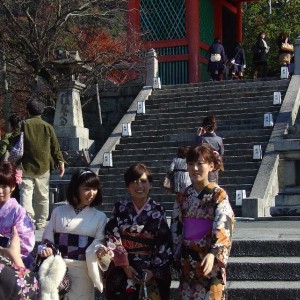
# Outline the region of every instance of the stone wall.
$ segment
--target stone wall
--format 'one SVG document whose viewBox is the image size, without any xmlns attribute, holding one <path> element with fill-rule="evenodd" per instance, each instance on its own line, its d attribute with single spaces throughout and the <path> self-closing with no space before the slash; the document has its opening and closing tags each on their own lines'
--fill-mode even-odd
<svg viewBox="0 0 300 300">
<path fill-rule="evenodd" d="M 127 86 L 116 88 L 113 87 L 108 90 L 110 91 L 100 92 L 100 100 L 102 116 L 102 124 L 101 126 L 99 115 L 99 110 L 96 95 L 94 96 L 92 101 L 83 107 L 83 116 L 84 126 L 89 129 L 90 139 L 95 140 L 96 146 L 96 153 L 101 147 L 109 136 L 128 109 L 135 98 L 143 86 L 141 85 L 131 86 Z"/>
</svg>

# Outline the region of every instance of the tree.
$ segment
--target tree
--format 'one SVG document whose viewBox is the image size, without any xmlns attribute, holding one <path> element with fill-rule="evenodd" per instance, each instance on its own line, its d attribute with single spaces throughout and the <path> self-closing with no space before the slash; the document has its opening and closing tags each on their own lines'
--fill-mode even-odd
<svg viewBox="0 0 300 300">
<path fill-rule="evenodd" d="M 280 72 L 278 58 L 277 38 L 281 32 L 287 32 L 293 42 L 300 33 L 299 13 L 300 9 L 300 0 L 260 0 L 262 1 L 250 2 L 243 3 L 243 37 L 244 35 L 243 45 L 246 50 L 246 54 L 248 63 L 248 73 L 252 74 L 251 66 L 252 58 L 252 53 L 251 49 L 256 40 L 256 38 L 259 32 L 265 32 L 267 41 L 270 47 L 270 51 L 268 55 L 268 65 L 269 75 L 277 77 Z"/>
<path fill-rule="evenodd" d="M 0 51 L 5 54 L 10 92 L 13 99 L 19 99 L 12 102 L 12 110 L 16 105 L 19 109 L 33 92 L 42 93 L 47 101 L 48 105 L 55 106 L 57 74 L 52 70 L 48 62 L 55 59 L 55 53 L 56 49 L 79 50 L 82 60 L 94 67 L 92 73 L 82 75 L 82 80 L 89 85 L 96 82 L 104 82 L 114 74 L 120 74 L 120 66 L 126 64 L 126 69 L 132 69 L 131 65 L 136 63 L 137 59 L 138 42 L 132 41 L 130 49 L 126 47 L 125 37 L 126 27 L 126 0 L 56 0 L 52 1 L 40 0 L 0 0 L 0 9 L 1 17 L 0 21 L 1 43 Z"/>
</svg>

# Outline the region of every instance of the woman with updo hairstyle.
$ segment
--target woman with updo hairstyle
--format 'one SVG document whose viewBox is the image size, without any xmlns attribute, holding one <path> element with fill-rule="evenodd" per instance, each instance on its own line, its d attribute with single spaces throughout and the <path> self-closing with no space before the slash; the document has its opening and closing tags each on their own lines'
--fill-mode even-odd
<svg viewBox="0 0 300 300">
<path fill-rule="evenodd" d="M 175 265 L 180 268 L 180 281 L 179 292 L 182 300 L 195 299 L 206 299 L 225 299 L 226 269 L 232 243 L 232 237 L 234 225 L 234 214 L 229 201 L 226 191 L 214 182 L 209 182 L 209 172 L 220 169 L 222 165 L 222 160 L 219 154 L 208 144 L 192 147 L 188 152 L 186 158 L 188 171 L 193 184 L 177 194 L 172 215 L 171 229 L 173 240 L 173 249 Z"/>
</svg>

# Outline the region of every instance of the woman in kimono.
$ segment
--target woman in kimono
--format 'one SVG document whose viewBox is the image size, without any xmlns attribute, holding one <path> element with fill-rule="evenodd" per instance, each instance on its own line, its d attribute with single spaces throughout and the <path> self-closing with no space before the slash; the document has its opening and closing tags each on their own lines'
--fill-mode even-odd
<svg viewBox="0 0 300 300">
<path fill-rule="evenodd" d="M 208 177 L 209 172 L 220 168 L 222 163 L 219 155 L 209 144 L 204 144 L 191 148 L 187 154 L 188 170 L 193 184 L 177 194 L 172 217 L 171 229 L 173 238 L 174 256 L 175 261 L 180 267 L 180 285 L 179 289 L 182 300 L 192 299 L 197 300 L 225 300 L 226 268 L 230 252 L 234 222 L 234 215 L 228 199 L 227 193 L 214 182 L 209 182 Z"/>
<path fill-rule="evenodd" d="M 106 286 L 108 300 L 115 299 L 120 299 L 124 300 L 129 299 L 133 300 L 138 299 L 141 280 L 146 278 L 146 283 L 153 286 L 154 281 L 157 284 L 161 299 L 165 300 L 169 299 L 171 279 L 170 268 L 172 260 L 171 232 L 166 221 L 165 212 L 163 207 L 149 196 L 149 192 L 152 186 L 153 178 L 149 169 L 143 164 L 138 163 L 133 165 L 125 172 L 124 177 L 126 186 L 130 194 L 130 198 L 116 203 L 114 207 L 113 214 L 107 225 L 105 230 L 107 243 L 107 247 L 114 252 L 113 262 L 115 267 L 108 271 Z"/>
<path fill-rule="evenodd" d="M 65 261 L 71 281 L 71 288 L 67 295 L 68 300 L 94 300 L 94 285 L 101 291 L 103 290 L 102 274 L 99 272 L 98 265 L 103 272 L 109 267 L 103 263 L 98 263 L 96 252 L 104 240 L 104 230 L 107 220 L 106 215 L 102 212 L 96 209 L 95 206 L 100 205 L 102 201 L 99 178 L 95 173 L 88 169 L 84 169 L 77 171 L 72 177 L 67 192 L 67 204 L 58 207 L 53 210 L 50 220 L 43 234 L 43 241 L 52 243 L 57 247 Z M 54 252 L 50 246 L 45 249 L 41 250 L 39 254 L 43 257 L 48 257 Z"/>
<path fill-rule="evenodd" d="M 9 162 L 3 162 L 0 166 L 0 234 L 8 238 L 11 238 L 13 226 L 16 226 L 19 235 L 21 247 L 21 256 L 26 266 L 29 267 L 33 260 L 33 258 L 30 254 L 34 247 L 35 243 L 34 225 L 31 219 L 25 209 L 18 203 L 16 199 L 12 197 L 12 194 L 15 189 L 16 185 L 22 182 L 22 170 L 17 170 L 14 164 Z"/>
</svg>

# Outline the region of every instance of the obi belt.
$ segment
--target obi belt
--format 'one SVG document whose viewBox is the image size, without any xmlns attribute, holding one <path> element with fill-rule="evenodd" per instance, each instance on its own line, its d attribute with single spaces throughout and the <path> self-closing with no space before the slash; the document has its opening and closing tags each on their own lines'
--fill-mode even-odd
<svg viewBox="0 0 300 300">
<path fill-rule="evenodd" d="M 121 235 L 122 243 L 124 247 L 128 253 L 151 254 L 153 251 L 155 240 L 154 241 L 154 236 L 153 234 L 125 232 L 124 231 Z"/>
<path fill-rule="evenodd" d="M 77 260 L 82 261 L 86 260 L 86 256 L 85 254 L 86 250 L 90 245 L 93 242 L 94 238 L 92 237 L 74 234 L 66 233 L 55 233 L 54 236 L 54 241 L 56 246 L 58 246 L 59 250 L 60 251 L 63 258 L 65 258 Z"/>
<path fill-rule="evenodd" d="M 183 227 L 184 239 L 186 240 L 195 241 L 200 240 L 205 236 L 212 231 L 213 221 L 211 220 L 200 218 L 202 219 L 194 218 L 185 218 L 183 223 Z"/>
</svg>

